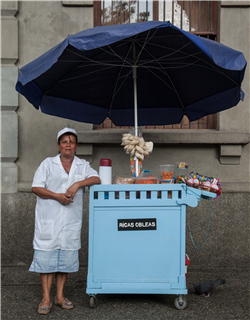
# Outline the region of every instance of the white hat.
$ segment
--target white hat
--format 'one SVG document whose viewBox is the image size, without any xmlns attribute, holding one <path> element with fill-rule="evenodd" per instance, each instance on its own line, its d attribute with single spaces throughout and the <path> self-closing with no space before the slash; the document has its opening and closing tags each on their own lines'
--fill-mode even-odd
<svg viewBox="0 0 250 320">
<path fill-rule="evenodd" d="M 59 131 L 57 137 L 57 141 L 58 141 L 60 137 L 66 133 L 71 133 L 75 135 L 77 138 L 78 136 L 77 132 L 73 129 L 71 128 L 65 127 L 65 128 Z"/>
</svg>

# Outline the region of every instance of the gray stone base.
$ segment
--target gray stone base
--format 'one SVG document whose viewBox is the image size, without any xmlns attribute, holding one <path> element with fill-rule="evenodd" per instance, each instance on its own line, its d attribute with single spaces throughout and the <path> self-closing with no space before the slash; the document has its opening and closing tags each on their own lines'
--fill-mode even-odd
<svg viewBox="0 0 250 320">
<path fill-rule="evenodd" d="M 186 251 L 190 257 L 192 266 L 225 267 L 249 267 L 250 258 L 249 251 L 249 205 L 250 193 L 223 193 L 217 201 L 212 200 L 212 212 L 210 226 L 207 241 L 201 250 L 197 250 L 193 245 L 191 241 L 189 232 L 187 226 L 186 236 L 187 242 L 186 247 Z M 20 193 L 16 194 L 2 194 L 2 266 L 25 266 L 29 267 L 33 258 L 33 249 L 32 244 L 34 229 L 34 217 L 36 198 L 32 193 Z M 197 208 L 188 208 L 190 226 L 195 244 L 199 247 L 203 244 L 206 234 L 209 217 L 210 202 L 203 199 Z M 82 234 L 82 248 L 80 251 L 80 263 L 82 267 L 87 267 L 88 237 L 88 193 L 85 197 Z M 161 253 L 164 254 L 164 246 Z"/>
<path fill-rule="evenodd" d="M 11 197 L 12 195 L 13 197 L 13 193 L 17 192 L 18 184 L 18 168 L 15 163 L 11 162 L 2 162 L 1 165 L 1 191 L 5 193 L 9 193 Z"/>
</svg>

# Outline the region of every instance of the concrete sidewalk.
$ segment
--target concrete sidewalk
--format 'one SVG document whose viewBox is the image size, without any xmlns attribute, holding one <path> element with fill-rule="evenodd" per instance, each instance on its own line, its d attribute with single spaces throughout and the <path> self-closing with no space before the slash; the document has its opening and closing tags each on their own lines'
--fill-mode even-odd
<svg viewBox="0 0 250 320">
<path fill-rule="evenodd" d="M 96 304 L 94 309 L 89 308 L 89 298 L 86 294 L 86 266 L 80 268 L 79 272 L 69 276 L 65 291 L 65 295 L 74 303 L 75 308 L 71 310 L 63 310 L 53 304 L 52 312 L 45 317 L 48 319 L 83 319 L 104 320 L 108 319 L 121 320 L 136 320 L 169 319 L 173 320 L 177 319 L 206 320 L 228 319 L 237 320 L 250 319 L 249 298 L 249 278 L 250 273 L 248 268 L 225 268 L 190 266 L 188 270 L 188 277 L 187 284 L 189 292 L 186 298 L 188 302 L 188 307 L 184 310 L 177 310 L 174 306 L 175 295 L 153 295 L 149 294 L 137 295 L 98 295 Z M 41 317 L 37 312 L 37 308 L 41 299 L 42 293 L 40 285 L 40 278 L 38 274 L 28 272 L 28 267 L 2 267 L 2 320 L 16 319 L 20 320 L 33 319 L 40 319 Z M 217 279 L 218 278 L 226 278 L 226 284 L 218 287 L 212 291 L 210 298 L 207 298 L 197 295 L 192 287 L 193 282 L 199 283 L 204 281 Z M 53 299 L 55 295 L 55 287 L 53 283 L 51 298 Z"/>
</svg>

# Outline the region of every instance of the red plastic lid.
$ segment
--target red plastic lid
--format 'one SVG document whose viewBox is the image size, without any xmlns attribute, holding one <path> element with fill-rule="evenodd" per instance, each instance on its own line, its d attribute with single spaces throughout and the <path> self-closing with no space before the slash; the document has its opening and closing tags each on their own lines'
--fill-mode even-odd
<svg viewBox="0 0 250 320">
<path fill-rule="evenodd" d="M 190 265 L 190 259 L 188 255 L 186 253 L 185 255 L 185 265 Z"/>
<path fill-rule="evenodd" d="M 100 166 L 106 166 L 111 167 L 112 165 L 111 159 L 101 159 L 100 162 Z"/>
</svg>

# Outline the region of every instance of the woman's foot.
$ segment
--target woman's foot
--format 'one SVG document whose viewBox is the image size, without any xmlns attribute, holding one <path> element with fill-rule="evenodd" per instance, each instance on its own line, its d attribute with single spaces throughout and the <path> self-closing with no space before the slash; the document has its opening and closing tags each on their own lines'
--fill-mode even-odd
<svg viewBox="0 0 250 320">
<path fill-rule="evenodd" d="M 43 314 L 45 315 L 49 313 L 51 311 L 52 307 L 52 303 L 50 301 L 42 300 L 40 304 L 39 303 L 38 312 L 39 314 Z"/>
<path fill-rule="evenodd" d="M 55 300 L 54 302 L 56 306 L 57 305 L 64 309 L 70 309 L 74 308 L 74 307 L 71 301 L 70 301 L 66 298 L 65 297 L 59 298 L 58 299 L 56 295 Z"/>
</svg>

